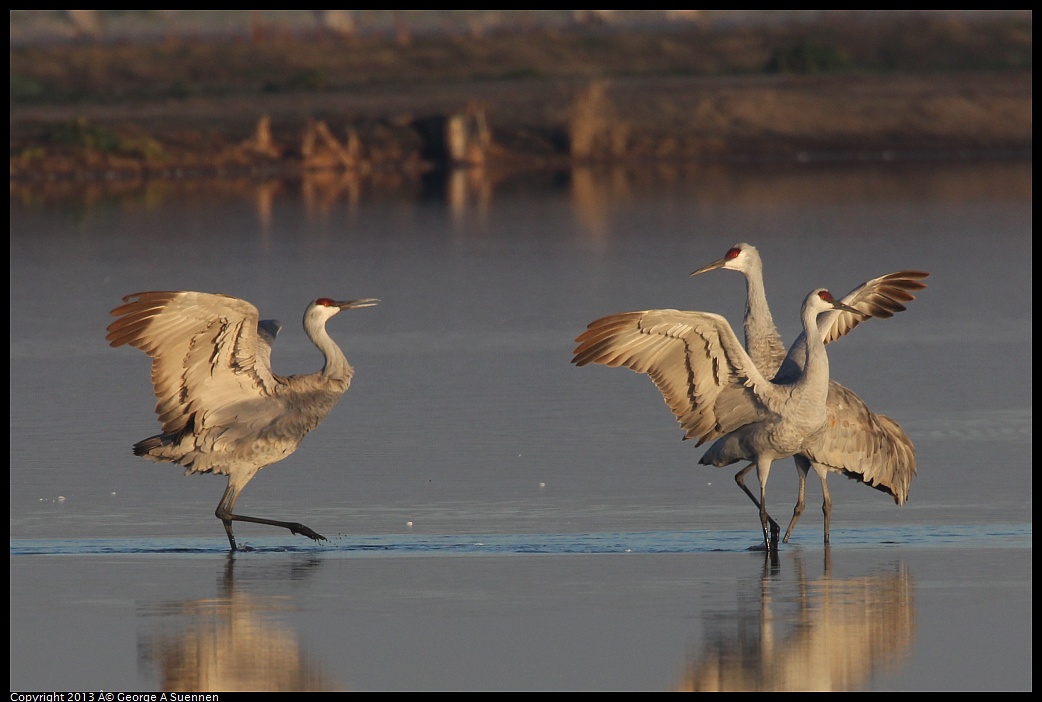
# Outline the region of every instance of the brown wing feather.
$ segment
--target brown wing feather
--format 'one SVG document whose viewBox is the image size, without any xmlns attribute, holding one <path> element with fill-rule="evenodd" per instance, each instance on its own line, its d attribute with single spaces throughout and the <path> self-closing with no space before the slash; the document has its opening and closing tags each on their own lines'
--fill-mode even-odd
<svg viewBox="0 0 1042 702">
<path fill-rule="evenodd" d="M 850 312 L 837 310 L 823 314 L 818 318 L 818 328 L 822 331 L 824 343 L 828 344 L 853 330 L 860 323 L 872 317 L 887 318 L 906 309 L 904 304 L 915 299 L 913 292 L 918 292 L 927 286 L 920 280 L 929 276 L 928 272 L 909 270 L 892 273 L 878 277 L 864 283 L 853 290 L 844 297 L 841 302 L 862 312 L 868 316 L 860 316 Z"/>
<path fill-rule="evenodd" d="M 227 415 L 246 403 L 257 401 L 274 393 L 279 381 L 264 360 L 268 357 L 262 348 L 258 363 L 258 312 L 251 303 L 229 296 L 183 291 L 152 291 L 130 295 L 112 313 L 117 319 L 109 325 L 106 338 L 113 347 L 128 344 L 143 351 L 153 359 L 152 379 L 157 400 L 156 411 L 166 434 L 177 434 L 192 422 L 197 433 L 209 425 L 219 424 Z"/>
<path fill-rule="evenodd" d="M 616 314 L 596 320 L 578 338 L 572 362 L 579 366 L 595 363 L 613 367 L 621 366 L 650 376 L 685 433 L 685 439 L 697 439 L 698 444 L 715 439 L 745 424 L 762 418 L 769 413 L 769 385 L 756 369 L 725 319 L 715 314 L 672 310 L 649 310 Z"/>
<path fill-rule="evenodd" d="M 819 440 L 802 452 L 812 461 L 892 495 L 898 505 L 903 504 L 907 499 L 911 482 L 916 473 L 915 449 L 911 441 L 897 423 L 887 417 L 873 413 L 860 398 L 844 386 L 830 382 L 827 409 L 828 418 L 826 430 Z"/>
</svg>

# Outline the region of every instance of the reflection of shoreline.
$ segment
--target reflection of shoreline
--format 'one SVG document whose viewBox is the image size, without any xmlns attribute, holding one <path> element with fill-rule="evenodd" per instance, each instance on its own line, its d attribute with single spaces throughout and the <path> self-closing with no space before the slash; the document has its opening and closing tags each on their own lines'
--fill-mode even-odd
<svg viewBox="0 0 1042 702">
<path fill-rule="evenodd" d="M 915 632 L 914 586 L 905 564 L 897 564 L 892 572 L 848 578 L 833 578 L 827 549 L 824 577 L 807 579 L 802 557 L 793 557 L 797 580 L 794 588 L 782 582 L 778 567 L 766 565 L 759 586 L 759 608 L 740 606 L 718 617 L 705 617 L 715 625 L 702 649 L 692 659 L 677 689 L 684 691 L 849 691 L 862 689 L 878 670 L 897 666 L 908 656 Z"/>
<path fill-rule="evenodd" d="M 569 192 L 579 218 L 593 232 L 601 231 L 615 206 L 677 189 L 697 193 L 698 201 L 710 207 L 756 203 L 816 204 L 929 198 L 943 202 L 960 202 L 968 198 L 990 197 L 998 201 L 1030 199 L 1032 191 L 1032 162 L 1028 159 L 999 159 L 972 161 L 922 161 L 792 164 L 647 164 L 636 169 L 624 165 L 510 173 L 482 167 L 464 168 L 417 178 L 388 174 L 363 175 L 328 172 L 306 173 L 297 178 L 226 178 L 173 180 L 53 181 L 29 184 L 11 182 L 11 203 L 29 210 L 61 204 L 86 213 L 108 201 L 127 202 L 148 209 L 190 200 L 241 200 L 253 203 L 260 226 L 270 223 L 273 209 L 287 202 L 303 201 L 308 216 L 318 221 L 339 210 L 353 211 L 360 205 L 392 199 L 403 203 L 441 201 L 456 219 L 485 214 L 501 197 L 510 198 L 520 190 L 560 188 Z M 910 179 L 901 175 L 915 175 L 915 190 L 909 191 Z"/>
<path fill-rule="evenodd" d="M 158 689 L 169 692 L 234 691 L 333 691 L 343 689 L 310 659 L 292 628 L 278 621 L 280 613 L 291 607 L 284 596 L 249 595 L 236 585 L 234 576 L 235 558 L 229 556 L 221 582 L 219 595 L 213 598 L 162 603 L 143 615 L 151 620 L 156 619 L 139 653 L 139 663 L 155 666 L 158 670 Z M 290 572 L 278 576 L 281 580 L 290 581 L 300 578 L 320 562 L 315 560 L 302 565 L 296 562 L 289 566 Z"/>
</svg>

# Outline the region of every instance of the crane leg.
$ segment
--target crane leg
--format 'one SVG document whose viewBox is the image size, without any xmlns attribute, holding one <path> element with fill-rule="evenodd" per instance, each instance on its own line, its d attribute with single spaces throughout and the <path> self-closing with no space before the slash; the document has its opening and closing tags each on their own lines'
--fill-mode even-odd
<svg viewBox="0 0 1042 702">
<path fill-rule="evenodd" d="M 224 526 L 230 545 L 231 551 L 236 551 L 238 548 L 233 534 L 231 509 L 237 499 L 238 491 L 234 489 L 230 479 L 229 484 L 224 493 L 215 511 L 215 516 L 221 520 Z"/>
<path fill-rule="evenodd" d="M 823 470 L 818 470 L 823 493 L 823 502 L 822 507 L 824 518 L 824 543 L 829 545 L 830 521 L 831 507 L 832 503 L 829 491 L 826 482 L 827 472 Z"/>
<path fill-rule="evenodd" d="M 806 477 L 811 466 L 809 462 L 801 456 L 795 456 L 795 460 L 798 471 L 799 477 L 798 499 L 793 511 L 793 515 L 783 538 L 783 542 L 788 543 L 792 532 L 794 528 L 805 508 L 805 493 Z"/>
<path fill-rule="evenodd" d="M 755 463 L 750 463 L 735 475 L 735 480 L 738 485 L 749 497 L 765 517 L 770 526 L 771 539 L 775 543 L 777 543 L 780 527 L 775 520 L 768 515 L 765 510 L 761 508 L 761 503 L 745 484 L 744 479 L 745 474 L 755 467 Z"/>
<path fill-rule="evenodd" d="M 233 533 L 232 521 L 242 521 L 269 525 L 288 529 L 291 533 L 305 536 L 313 540 L 326 540 L 326 538 L 306 526 L 296 522 L 289 522 L 234 514 L 232 510 L 242 487 L 237 488 L 229 480 L 229 485 L 215 511 L 215 515 L 224 525 L 232 552 L 238 549 Z"/>
<path fill-rule="evenodd" d="M 777 549 L 778 539 L 780 529 L 777 524 L 769 516 L 766 510 L 766 486 L 770 468 L 770 462 L 761 461 L 756 464 L 758 477 L 760 484 L 760 498 L 759 503 L 760 519 L 764 537 L 764 549 L 769 552 Z"/>
</svg>

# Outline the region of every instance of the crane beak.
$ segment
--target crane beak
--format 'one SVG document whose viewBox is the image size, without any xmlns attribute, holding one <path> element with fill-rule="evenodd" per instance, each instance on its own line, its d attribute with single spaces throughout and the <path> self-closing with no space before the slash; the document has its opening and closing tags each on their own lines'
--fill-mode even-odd
<svg viewBox="0 0 1042 702">
<path fill-rule="evenodd" d="M 727 261 L 727 258 L 722 258 L 698 269 L 691 273 L 690 276 L 695 276 L 709 271 L 718 269 L 723 267 Z"/>
<path fill-rule="evenodd" d="M 375 306 L 379 301 L 379 299 L 371 298 L 345 301 L 339 301 L 334 304 L 342 310 Z"/>
<path fill-rule="evenodd" d="M 857 309 L 838 301 L 834 301 L 833 304 L 834 309 L 842 311 L 850 312 L 859 316 L 867 318 L 872 316 Z"/>
</svg>

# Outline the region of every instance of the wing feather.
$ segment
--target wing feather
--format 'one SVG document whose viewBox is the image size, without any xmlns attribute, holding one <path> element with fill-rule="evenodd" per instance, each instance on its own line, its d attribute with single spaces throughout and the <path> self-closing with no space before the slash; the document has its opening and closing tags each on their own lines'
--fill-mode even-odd
<svg viewBox="0 0 1042 702">
<path fill-rule="evenodd" d="M 830 310 L 819 314 L 817 321 L 819 331 L 826 345 L 847 334 L 861 323 L 873 317 L 888 318 L 906 309 L 903 303 L 916 299 L 912 293 L 923 289 L 927 286 L 920 280 L 929 276 L 928 272 L 910 270 L 896 272 L 875 278 L 860 285 L 845 296 L 841 302 L 862 312 L 864 316 L 841 310 Z M 788 351 L 774 378 L 775 382 L 788 382 L 797 377 L 802 371 L 806 354 L 806 335 L 802 331 Z"/>
<path fill-rule="evenodd" d="M 906 270 L 892 273 L 872 279 L 860 285 L 845 296 L 841 302 L 858 310 L 868 316 L 860 316 L 850 312 L 835 310 L 821 314 L 818 318 L 818 326 L 826 345 L 847 334 L 862 322 L 872 317 L 887 318 L 906 309 L 904 304 L 915 299 L 914 293 L 924 289 L 927 285 L 920 281 L 930 275 L 925 271 Z"/>
<path fill-rule="evenodd" d="M 272 373 L 269 362 L 270 345 L 258 335 L 258 311 L 251 303 L 229 296 L 183 291 L 151 291 L 130 295 L 111 314 L 118 318 L 109 325 L 107 339 L 113 347 L 128 344 L 143 351 L 152 358 L 152 380 L 157 400 L 156 410 L 165 434 L 176 434 L 190 426 L 198 433 L 218 427 L 234 418 L 247 406 L 262 406 L 262 402 L 276 393 L 281 379 Z"/>
<path fill-rule="evenodd" d="M 712 313 L 671 310 L 647 310 L 616 314 L 593 321 L 576 339 L 577 344 L 572 362 L 579 366 L 595 363 L 613 367 L 625 367 L 651 378 L 684 431 L 686 439 L 696 439 L 699 444 L 715 439 L 743 425 L 769 415 L 776 400 L 773 386 L 760 374 L 725 319 Z"/>
<path fill-rule="evenodd" d="M 831 382 L 829 388 L 826 431 L 817 441 L 802 452 L 812 461 L 892 495 L 899 506 L 906 501 L 911 483 L 916 473 L 915 446 L 898 424 L 886 416 L 873 413 L 857 395 L 838 383 Z"/>
</svg>

